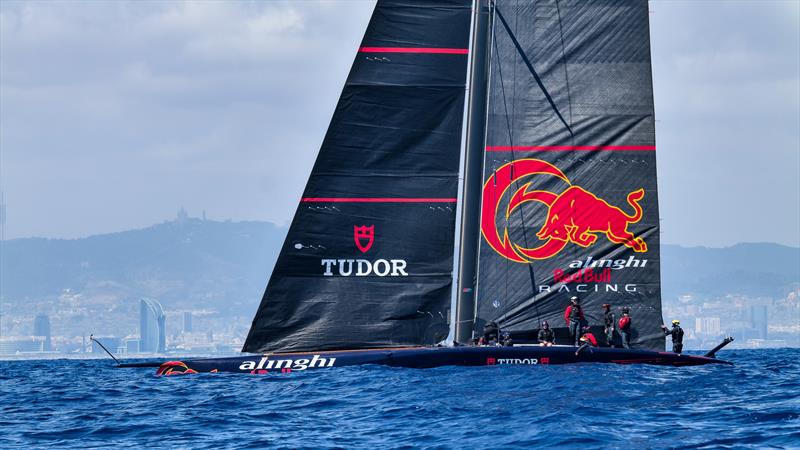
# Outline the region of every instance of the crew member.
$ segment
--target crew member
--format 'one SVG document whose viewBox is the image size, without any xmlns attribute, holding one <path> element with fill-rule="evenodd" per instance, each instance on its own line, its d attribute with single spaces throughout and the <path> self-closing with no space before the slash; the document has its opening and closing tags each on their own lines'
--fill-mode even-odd
<svg viewBox="0 0 800 450">
<path fill-rule="evenodd" d="M 499 339 L 499 328 L 496 322 L 492 321 L 488 321 L 484 326 L 483 345 L 493 345 L 497 343 Z"/>
<path fill-rule="evenodd" d="M 630 342 L 632 327 L 632 320 L 629 314 L 629 310 L 627 307 L 622 309 L 622 316 L 619 320 L 618 325 L 619 332 L 622 340 L 622 344 L 624 348 L 629 349 L 630 347 Z"/>
<path fill-rule="evenodd" d="M 616 326 L 615 315 L 611 309 L 611 305 L 606 303 L 602 305 L 604 309 L 604 331 L 606 335 L 607 343 L 609 347 L 613 348 L 615 347 L 614 340 L 614 333 Z"/>
<path fill-rule="evenodd" d="M 581 328 L 584 322 L 584 315 L 577 296 L 570 297 L 570 305 L 568 305 L 565 311 L 564 317 L 572 339 L 575 346 L 579 346 L 579 342 L 581 334 Z"/>
<path fill-rule="evenodd" d="M 682 348 L 683 346 L 682 341 L 684 334 L 684 332 L 680 326 L 680 320 L 672 320 L 672 329 L 670 330 L 662 324 L 661 327 L 666 336 L 671 335 L 673 348 L 673 352 L 679 355 L 682 353 Z"/>
<path fill-rule="evenodd" d="M 539 346 L 552 346 L 554 343 L 554 332 L 550 327 L 548 321 L 543 321 L 540 329 L 538 335 Z"/>
<path fill-rule="evenodd" d="M 576 350 L 575 355 L 578 356 L 585 348 L 590 347 L 598 347 L 598 341 L 590 330 L 590 327 L 585 326 L 582 331 L 583 333 L 579 341 L 581 346 Z"/>
<path fill-rule="evenodd" d="M 513 345 L 513 341 L 511 333 L 507 331 L 505 331 L 501 333 L 500 340 L 500 345 L 506 347 L 512 347 Z"/>
</svg>

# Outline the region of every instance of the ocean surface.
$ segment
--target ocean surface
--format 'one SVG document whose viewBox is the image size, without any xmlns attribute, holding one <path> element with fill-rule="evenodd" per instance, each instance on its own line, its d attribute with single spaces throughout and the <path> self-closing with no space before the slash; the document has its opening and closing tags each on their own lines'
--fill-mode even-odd
<svg viewBox="0 0 800 450">
<path fill-rule="evenodd" d="M 0 361 L 0 448 L 93 448 L 97 447 L 166 448 L 516 448 L 566 447 L 571 448 L 800 448 L 800 349 L 777 350 L 722 350 L 718 356 L 736 363 L 734 367 L 718 365 L 679 368 L 638 365 L 587 364 L 563 366 L 496 366 L 472 368 L 454 367 L 422 370 L 367 366 L 260 376 L 222 374 L 156 377 L 152 369 L 116 369 L 109 360 L 79 360 Z"/>
</svg>

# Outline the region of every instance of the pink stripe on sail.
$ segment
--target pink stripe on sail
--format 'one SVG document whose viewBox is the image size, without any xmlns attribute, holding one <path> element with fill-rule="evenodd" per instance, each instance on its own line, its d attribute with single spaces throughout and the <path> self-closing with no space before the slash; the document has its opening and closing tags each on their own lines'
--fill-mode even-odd
<svg viewBox="0 0 800 450">
<path fill-rule="evenodd" d="M 656 146 L 487 146 L 485 151 L 489 152 L 529 151 L 656 151 Z"/>
<path fill-rule="evenodd" d="M 416 53 L 439 54 L 468 54 L 468 49 L 464 48 L 443 48 L 421 47 L 361 47 L 358 51 L 366 53 Z"/>
<path fill-rule="evenodd" d="M 355 203 L 454 203 L 458 200 L 455 198 L 323 198 L 310 197 L 301 199 L 302 202 L 332 202 Z"/>
</svg>

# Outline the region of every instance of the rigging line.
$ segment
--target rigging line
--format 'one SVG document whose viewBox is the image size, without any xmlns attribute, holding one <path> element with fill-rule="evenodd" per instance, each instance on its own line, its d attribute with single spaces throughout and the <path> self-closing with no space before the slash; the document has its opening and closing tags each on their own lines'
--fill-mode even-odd
<svg viewBox="0 0 800 450">
<path fill-rule="evenodd" d="M 507 98 L 504 79 L 502 72 L 502 66 L 499 58 L 497 59 L 498 75 L 500 79 L 501 92 L 506 119 L 506 123 L 509 136 L 509 140 L 512 148 L 511 157 L 512 162 L 516 160 L 515 152 L 513 150 L 514 139 L 513 134 L 513 130 L 508 109 Z M 523 210 L 519 208 L 519 215 L 521 220 L 523 239 L 526 248 L 529 248 L 529 244 L 528 235 L 525 217 Z M 531 284 L 532 294 L 536 296 L 536 284 L 535 273 L 531 263 L 527 263 L 527 267 Z M 506 259 L 505 282 L 505 300 L 509 298 L 508 294 L 509 270 L 510 261 Z M 512 114 L 514 113 L 515 105 L 515 96 L 512 95 Z M 539 316 L 538 304 L 535 304 L 535 312 L 538 322 Z M 516 189 L 519 189 L 519 179 L 514 181 Z M 496 39 L 495 41 L 495 52 L 499 54 Z M 508 229 L 508 217 L 506 217 L 506 229 Z M 516 70 L 514 70 L 514 79 L 515 81 Z M 514 93 L 516 86 L 514 80 Z"/>
<path fill-rule="evenodd" d="M 512 117 L 516 119 L 516 79 L 517 69 L 516 58 L 513 67 L 513 78 L 512 103 Z M 532 295 L 535 297 L 536 293 L 536 283 L 535 272 L 533 268 L 533 263 L 528 263 L 527 267 L 531 284 Z M 525 223 L 525 218 L 523 210 L 519 209 L 520 218 L 521 218 L 523 238 L 526 248 L 529 248 L 528 233 L 528 229 Z M 515 2 L 514 31 L 515 35 L 518 34 L 518 27 L 520 12 L 520 2 Z M 537 322 L 540 322 L 540 315 L 537 303 L 534 303 L 534 310 Z M 512 159 L 517 160 L 512 146 Z M 511 131 L 513 137 L 513 128 Z M 519 188 L 518 182 L 516 187 Z"/>
<path fill-rule="evenodd" d="M 560 33 L 561 46 L 562 60 L 562 64 L 564 68 L 566 86 L 567 90 L 568 97 L 569 111 L 569 116 L 570 126 L 574 125 L 573 124 L 573 118 L 571 98 L 571 93 L 568 74 L 568 71 L 565 53 L 565 48 L 563 27 L 562 20 L 560 12 L 559 0 L 555 0 L 556 7 L 558 18 Z"/>
<path fill-rule="evenodd" d="M 505 90 L 505 80 L 502 73 L 502 66 L 501 59 L 497 57 L 497 67 L 501 90 L 501 94 L 503 101 L 506 122 L 509 138 L 509 142 L 512 147 L 514 142 L 512 128 L 508 109 L 507 98 Z M 505 282 L 504 296 L 501 313 L 505 305 L 509 297 L 508 293 L 509 279 L 509 265 L 510 261 L 506 257 L 505 262 L 504 280 Z M 505 227 L 507 231 L 509 227 L 509 219 L 508 215 L 505 215 Z M 499 49 L 497 45 L 497 41 L 495 38 L 494 43 L 494 50 L 499 56 Z M 511 155 L 512 164 L 515 159 L 513 151 Z M 513 176 L 513 166 L 512 168 L 512 178 Z M 518 189 L 518 182 L 516 186 Z"/>
<path fill-rule="evenodd" d="M 498 7 L 495 7 L 497 17 L 499 18 L 525 64 L 537 83 L 540 89 L 545 96 L 554 112 L 566 128 L 570 135 L 574 137 L 573 132 L 570 126 L 563 117 L 543 83 L 538 74 L 535 70 L 532 64 L 525 54 L 520 44 L 512 32 L 505 19 Z"/>
</svg>

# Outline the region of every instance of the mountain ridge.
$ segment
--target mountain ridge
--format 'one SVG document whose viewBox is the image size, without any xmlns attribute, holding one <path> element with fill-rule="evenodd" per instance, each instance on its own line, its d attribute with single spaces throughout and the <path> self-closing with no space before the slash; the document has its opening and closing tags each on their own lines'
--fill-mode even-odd
<svg viewBox="0 0 800 450">
<path fill-rule="evenodd" d="M 3 286 L 0 292 L 4 302 L 16 303 L 32 298 L 57 296 L 66 289 L 79 292 L 104 284 L 115 285 L 122 295 L 157 297 L 171 307 L 183 306 L 188 302 L 196 306 L 214 306 L 216 301 L 222 301 L 244 315 L 256 307 L 286 235 L 286 228 L 259 221 L 216 221 L 187 218 L 162 223 L 143 228 L 70 239 L 22 238 L 5 241 L 2 246 L 3 270 Z M 773 243 L 742 243 L 727 247 L 687 247 L 667 244 L 662 246 L 661 258 L 664 298 L 691 292 L 709 296 L 733 293 L 769 296 L 779 295 L 787 286 L 800 281 L 800 249 Z"/>
</svg>

